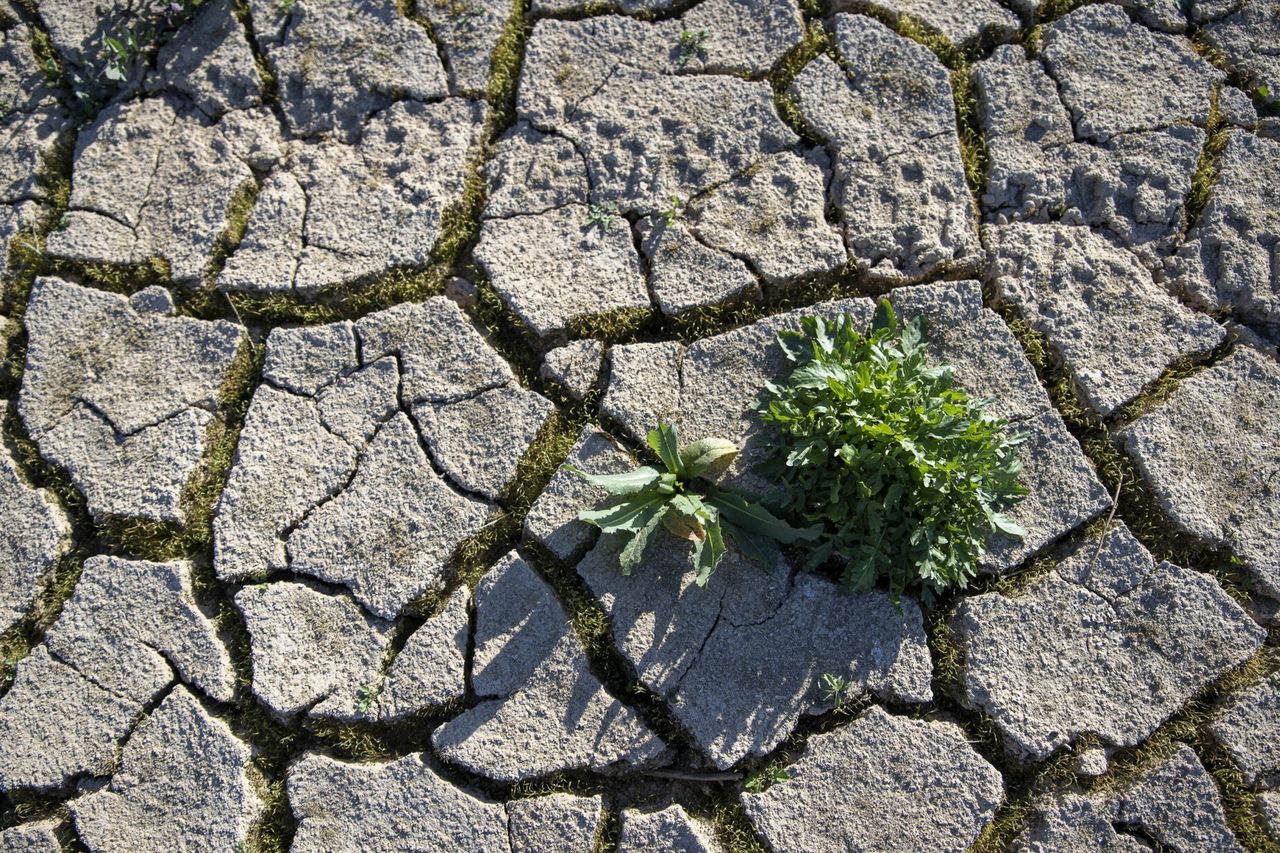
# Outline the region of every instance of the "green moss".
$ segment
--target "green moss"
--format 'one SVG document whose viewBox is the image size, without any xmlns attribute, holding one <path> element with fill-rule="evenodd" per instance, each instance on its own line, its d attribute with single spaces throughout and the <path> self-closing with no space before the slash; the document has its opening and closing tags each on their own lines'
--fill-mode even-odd
<svg viewBox="0 0 1280 853">
<path fill-rule="evenodd" d="M 609 807 L 607 803 L 601 814 L 601 820 L 597 830 L 592 849 L 592 853 L 610 853 L 617 850 L 620 838 L 620 813 L 615 809 Z"/>
<path fill-rule="evenodd" d="M 952 607 L 937 607 L 926 615 L 926 633 L 933 665 L 932 681 L 935 695 L 942 696 L 955 694 L 961 683 L 964 667 L 964 650 L 951 624 L 954 612 Z"/>
<path fill-rule="evenodd" d="M 1022 345 L 1024 351 L 1070 431 L 1092 463 L 1100 480 L 1111 494 L 1119 494 L 1115 515 L 1152 554 L 1157 561 L 1166 560 L 1213 575 L 1228 593 L 1242 605 L 1247 603 L 1251 584 L 1238 559 L 1227 548 L 1208 546 L 1178 528 L 1161 509 L 1157 498 L 1129 458 L 1125 455 L 1113 430 L 1128 422 L 1122 418 L 1146 411 L 1175 391 L 1180 375 L 1189 375 L 1204 367 L 1186 364 L 1175 365 L 1148 392 L 1123 410 L 1120 420 L 1110 426 L 1098 420 L 1078 400 L 1067 370 L 1054 356 L 1045 336 L 1031 327 L 1009 305 L 997 305 L 1006 323 Z M 1228 350 L 1220 349 L 1214 357 L 1220 357 Z"/>
<path fill-rule="evenodd" d="M 245 344 L 237 353 L 218 396 L 219 411 L 206 430 L 206 450 L 203 458 L 182 492 L 179 505 L 186 520 L 185 526 L 136 518 L 106 518 L 99 524 L 99 535 L 104 541 L 132 557 L 158 561 L 197 556 L 210 550 L 213 544 L 212 523 L 214 508 L 225 484 L 252 393 L 261 371 L 261 352 Z"/>
<path fill-rule="evenodd" d="M 778 61 L 768 78 L 773 91 L 775 107 L 780 117 L 795 131 L 805 137 L 817 142 L 808 131 L 796 101 L 788 90 L 803 68 L 822 53 L 832 50 L 829 36 L 820 21 L 810 20 L 805 23 L 804 37 L 801 42 L 792 48 Z"/>
<path fill-rule="evenodd" d="M 992 821 L 985 826 L 978 838 L 969 849 L 971 853 L 1004 853 L 1023 830 L 1034 810 L 1034 801 L 1049 791 L 1058 790 L 1070 784 L 1075 779 L 1074 768 L 1078 749 L 1060 754 L 1030 769 L 1001 767 L 1006 787 L 1006 799 L 997 809 Z"/>
<path fill-rule="evenodd" d="M 42 27 L 29 27 L 31 34 L 31 46 L 38 66 L 49 84 L 60 87 L 64 85 L 64 71 L 61 59 L 53 45 L 51 38 Z M 35 15 L 35 9 L 28 9 Z"/>
<path fill-rule="evenodd" d="M 494 129 L 504 129 L 514 120 L 516 95 L 522 64 L 525 44 L 531 31 L 531 26 L 528 22 L 528 0 L 513 0 L 510 15 L 490 60 L 490 75 L 486 94 L 491 110 L 491 121 Z"/>
<path fill-rule="evenodd" d="M 1207 731 L 1206 726 L 1221 703 L 1232 695 L 1280 670 L 1280 654 L 1275 645 L 1278 638 L 1274 630 L 1267 645 L 1249 660 L 1224 675 L 1200 693 L 1138 746 L 1118 750 L 1112 756 L 1108 773 L 1086 786 L 1089 791 L 1102 794 L 1129 786 L 1142 774 L 1169 757 L 1183 744 L 1191 746 L 1214 780 L 1220 794 L 1229 827 L 1245 849 L 1255 851 L 1278 851 L 1280 847 L 1266 832 L 1261 821 L 1256 794 L 1246 782 L 1241 772 Z"/>
<path fill-rule="evenodd" d="M 221 272 L 230 253 L 238 247 L 244 236 L 250 215 L 257 198 L 259 189 L 256 182 L 244 184 L 236 190 L 228 204 L 226 215 L 226 227 L 215 241 L 203 279 L 210 286 Z"/>
<path fill-rule="evenodd" d="M 1207 136 L 1205 144 L 1199 156 L 1185 204 L 1185 226 L 1188 230 L 1196 224 L 1208 201 L 1219 174 L 1222 154 L 1229 138 L 1228 127 L 1219 105 L 1220 88 L 1215 88 L 1212 95 L 1206 127 Z"/>
<path fill-rule="evenodd" d="M 635 342 L 647 339 L 658 333 L 663 324 L 663 317 L 654 309 L 639 309 L 625 308 L 611 310 L 588 316 L 573 319 L 567 325 L 567 332 L 570 339 L 594 338 L 609 345 Z"/>
<path fill-rule="evenodd" d="M 724 792 L 714 798 L 711 805 L 709 817 L 717 839 L 727 853 L 766 853 L 770 849 L 757 835 L 740 802 L 732 793 Z"/>
<path fill-rule="evenodd" d="M 1039 20 L 1041 24 L 1049 23 L 1062 17 L 1078 8 L 1099 1 L 1097 0 L 1043 0 L 1040 7 Z"/>
<path fill-rule="evenodd" d="M 986 186 L 986 176 L 989 163 L 989 155 L 978 112 L 975 86 L 972 79 L 973 66 L 965 63 L 952 72 L 950 80 L 954 99 L 962 160 L 967 183 L 975 199 L 976 209 L 981 209 L 981 198 Z"/>
</svg>

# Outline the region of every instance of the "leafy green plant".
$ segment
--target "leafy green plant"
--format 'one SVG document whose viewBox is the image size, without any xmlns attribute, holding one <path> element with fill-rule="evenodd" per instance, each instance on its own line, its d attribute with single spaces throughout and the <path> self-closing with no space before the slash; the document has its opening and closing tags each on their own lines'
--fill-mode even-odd
<svg viewBox="0 0 1280 853">
<path fill-rule="evenodd" d="M 851 703 L 855 696 L 855 687 L 843 676 L 831 673 L 824 673 L 819 680 L 823 700 L 833 705 L 837 711 Z"/>
<path fill-rule="evenodd" d="M 673 225 L 677 220 L 683 216 L 684 210 L 684 202 L 677 196 L 671 196 L 671 205 L 662 212 L 663 220 L 667 226 Z"/>
<path fill-rule="evenodd" d="M 1027 436 L 1007 430 L 1007 422 L 984 412 L 989 400 L 975 399 L 954 387 L 951 367 L 927 363 L 923 317 L 901 326 L 888 300 L 881 300 L 869 335 L 860 334 L 850 316 L 804 318 L 801 332 L 780 332 L 778 342 L 792 368 L 783 382 L 767 384 L 760 408 L 762 419 L 776 427 L 778 435 L 760 469 L 779 483 L 777 506 L 792 524 L 820 526 L 821 532 L 807 565 L 814 568 L 836 554 L 845 561 L 843 580 L 852 589 L 864 592 L 884 577 L 896 601 L 908 586 L 919 582 L 926 603 L 953 584 L 963 588 L 973 576 L 989 533 L 1023 536 L 1025 531 L 1002 513 L 1027 494 L 1017 477 L 1022 469 L 1015 450 Z"/>
<path fill-rule="evenodd" d="M 356 695 L 355 711 L 361 716 L 368 716 L 371 709 L 376 701 L 382 690 L 382 685 L 368 686 L 358 688 Z"/>
<path fill-rule="evenodd" d="M 128 28 L 113 36 L 105 36 L 104 41 L 105 62 L 103 72 L 107 79 L 116 82 L 122 82 L 127 79 L 129 67 L 141 49 L 138 33 L 133 28 Z"/>
<path fill-rule="evenodd" d="M 786 781 L 791 777 L 785 769 L 776 765 L 770 765 L 749 774 L 745 780 L 744 787 L 747 792 L 757 794 L 765 792 L 774 784 Z"/>
<path fill-rule="evenodd" d="M 587 217 L 584 224 L 585 228 L 589 229 L 597 225 L 602 232 L 607 231 L 618 214 L 617 203 L 609 203 L 594 203 L 589 206 Z"/>
<path fill-rule="evenodd" d="M 705 53 L 703 45 L 710 34 L 705 30 L 692 30 L 684 29 L 679 36 L 677 51 L 677 64 L 682 67 L 694 58 Z"/>
<path fill-rule="evenodd" d="M 747 556 L 770 565 L 777 557 L 777 543 L 789 544 L 817 538 L 821 527 L 796 529 L 745 497 L 706 481 L 726 471 L 739 450 L 732 442 L 718 438 L 703 439 L 679 449 L 677 426 L 661 423 L 647 434 L 648 444 L 659 457 L 665 472 L 646 465 L 622 474 L 596 475 L 573 469 L 579 476 L 608 492 L 614 498 L 602 508 L 580 512 L 579 518 L 600 528 L 604 532 L 628 538 L 618 557 L 622 574 L 628 575 L 643 562 L 661 528 L 692 543 L 691 561 L 698 586 L 705 586 L 731 541 Z"/>
</svg>

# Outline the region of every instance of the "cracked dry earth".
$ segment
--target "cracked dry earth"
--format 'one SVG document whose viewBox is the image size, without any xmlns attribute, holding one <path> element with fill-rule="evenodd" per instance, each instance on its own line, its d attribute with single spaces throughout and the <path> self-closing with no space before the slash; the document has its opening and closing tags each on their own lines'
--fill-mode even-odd
<svg viewBox="0 0 1280 853">
<path fill-rule="evenodd" d="M 3 443 L 0 453 L 0 851 L 400 851 L 1280 850 L 1280 801 L 1280 4 L 1273 0 L 828 0 L 206 0 L 193 8 L 115 0 L 0 0 L 0 240 Z M 773 337 L 811 314 L 869 319 L 882 295 L 903 315 L 927 317 L 933 357 L 1030 437 L 1020 449 L 1029 496 L 1012 514 L 1028 535 L 991 541 L 976 584 L 935 604 L 844 592 L 826 576 L 729 553 L 705 590 L 693 587 L 684 548 L 666 539 L 631 578 L 616 571 L 618 543 L 575 519 L 603 496 L 563 466 L 601 473 L 628 469 L 657 418 L 679 422 L 686 441 L 719 435 L 743 447 L 725 482 L 760 491 L 757 392 L 784 368 Z M 103 76 L 107 40 L 152 22 L 114 82 Z M 828 674 L 849 684 L 841 698 L 822 689 Z"/>
</svg>

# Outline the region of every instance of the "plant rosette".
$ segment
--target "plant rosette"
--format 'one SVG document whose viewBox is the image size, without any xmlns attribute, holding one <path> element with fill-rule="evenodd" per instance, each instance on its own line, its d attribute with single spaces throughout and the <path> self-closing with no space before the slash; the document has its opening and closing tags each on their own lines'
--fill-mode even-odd
<svg viewBox="0 0 1280 853">
<path fill-rule="evenodd" d="M 580 512 L 578 517 L 607 533 L 622 536 L 626 541 L 619 554 L 620 569 L 626 576 L 643 563 L 661 530 L 692 543 L 691 560 L 697 585 L 705 586 L 732 541 L 748 557 L 770 566 L 779 558 L 778 545 L 815 540 L 822 530 L 818 525 L 797 529 L 736 492 L 713 485 L 711 480 L 726 470 L 739 451 L 736 445 L 724 439 L 708 438 L 679 447 L 677 426 L 661 423 L 647 434 L 647 441 L 666 470 L 643 466 L 622 474 L 596 475 L 571 468 L 578 475 L 609 493 L 611 500 L 602 508 Z"/>
</svg>

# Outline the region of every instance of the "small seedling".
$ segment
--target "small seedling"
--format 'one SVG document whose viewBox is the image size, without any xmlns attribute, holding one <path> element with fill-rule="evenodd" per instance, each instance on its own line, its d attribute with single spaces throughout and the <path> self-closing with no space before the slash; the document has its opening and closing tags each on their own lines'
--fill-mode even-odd
<svg viewBox="0 0 1280 853">
<path fill-rule="evenodd" d="M 618 214 L 618 208 L 616 203 L 610 202 L 598 204 L 594 203 L 590 205 L 584 227 L 588 229 L 598 226 L 602 232 L 607 231 Z"/>
<path fill-rule="evenodd" d="M 1262 98 L 1266 98 L 1270 97 L 1270 91 L 1268 86 L 1264 84 L 1257 86 L 1257 92 Z"/>
<path fill-rule="evenodd" d="M 671 196 L 671 205 L 661 213 L 666 225 L 670 226 L 674 224 L 676 220 L 682 217 L 684 212 L 684 204 L 678 196 Z"/>
<path fill-rule="evenodd" d="M 581 512 L 578 517 L 606 532 L 624 535 L 628 540 L 618 556 L 622 573 L 627 576 L 642 563 L 661 528 L 693 544 L 691 559 L 697 585 L 705 586 L 731 540 L 747 556 L 771 567 L 777 559 L 777 543 L 789 544 L 815 539 L 822 528 L 796 529 L 739 495 L 705 481 L 726 471 L 739 449 L 726 439 L 707 438 L 679 448 L 677 427 L 661 423 L 647 434 L 647 441 L 666 468 L 665 472 L 646 465 L 624 474 L 595 475 L 571 468 L 587 481 L 606 490 L 615 499 L 603 508 Z"/>
<path fill-rule="evenodd" d="M 823 700 L 833 705 L 836 711 L 841 711 L 851 703 L 854 698 L 854 688 L 845 677 L 830 673 L 825 673 L 820 678 L 820 687 L 822 692 Z"/>
<path fill-rule="evenodd" d="M 366 686 L 358 689 L 356 694 L 357 700 L 355 706 L 357 713 L 362 716 L 367 716 L 373 704 L 376 700 L 381 691 L 381 686 Z"/>
<path fill-rule="evenodd" d="M 127 79 L 129 66 L 140 51 L 140 45 L 137 33 L 131 29 L 127 29 L 115 36 L 105 36 L 104 41 L 104 46 L 106 50 L 106 58 L 103 73 L 106 78 L 115 82 L 122 82 Z"/>
<path fill-rule="evenodd" d="M 975 573 L 989 533 L 1023 536 L 1026 532 L 1002 513 L 1028 493 L 1018 481 L 1021 466 L 1015 452 L 1027 435 L 1007 430 L 1007 422 L 984 412 L 989 400 L 973 399 L 954 386 L 951 366 L 928 364 L 923 317 L 901 326 L 889 302 L 882 299 L 869 334 L 861 334 L 848 314 L 831 319 L 805 317 L 800 332 L 784 331 L 776 339 L 792 369 L 782 382 L 767 384 L 761 406 L 762 419 L 777 429 L 761 472 L 779 484 L 777 504 L 792 525 L 819 525 L 823 531 L 807 562 L 812 569 L 835 555 L 841 559 L 845 584 L 854 591 L 868 591 L 884 577 L 896 602 L 908 585 L 919 584 L 926 605 L 949 586 L 965 587 Z"/>
<path fill-rule="evenodd" d="M 747 776 L 744 786 L 747 792 L 755 794 L 763 793 L 776 783 L 787 781 L 790 777 L 786 770 L 776 765 L 771 765 L 751 773 Z"/>
<path fill-rule="evenodd" d="M 681 31 L 678 42 L 677 59 L 678 65 L 682 67 L 694 58 L 706 56 L 703 45 L 709 35 L 706 30 L 686 30 Z"/>
</svg>

